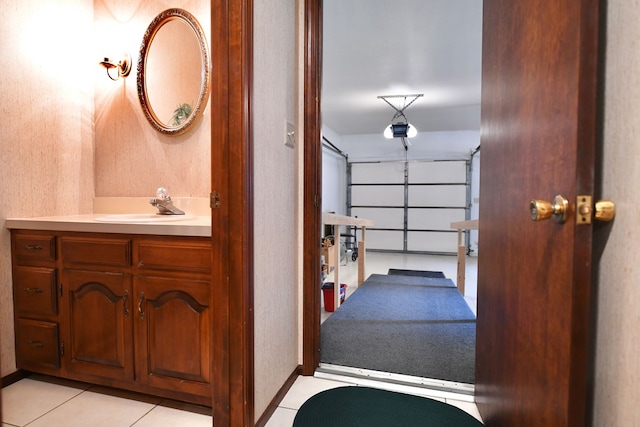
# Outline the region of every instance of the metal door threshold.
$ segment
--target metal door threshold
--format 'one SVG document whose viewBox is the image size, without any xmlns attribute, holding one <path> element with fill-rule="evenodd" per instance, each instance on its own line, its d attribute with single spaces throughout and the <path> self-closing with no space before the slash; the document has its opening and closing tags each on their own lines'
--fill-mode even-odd
<svg viewBox="0 0 640 427">
<path fill-rule="evenodd" d="M 321 363 L 314 375 L 314 377 L 385 389 L 412 394 L 452 399 L 473 402 L 475 386 L 470 384 L 418 377 L 359 368 Z"/>
</svg>

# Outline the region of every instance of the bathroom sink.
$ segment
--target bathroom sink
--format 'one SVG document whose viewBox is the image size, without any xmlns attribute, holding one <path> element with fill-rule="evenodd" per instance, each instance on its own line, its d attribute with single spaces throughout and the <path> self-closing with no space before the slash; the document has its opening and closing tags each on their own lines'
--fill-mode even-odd
<svg viewBox="0 0 640 427">
<path fill-rule="evenodd" d="M 144 223 L 167 222 L 191 220 L 196 218 L 196 216 L 191 214 L 179 215 L 142 214 L 109 214 L 94 218 L 94 220 L 99 222 L 122 223 Z"/>
</svg>

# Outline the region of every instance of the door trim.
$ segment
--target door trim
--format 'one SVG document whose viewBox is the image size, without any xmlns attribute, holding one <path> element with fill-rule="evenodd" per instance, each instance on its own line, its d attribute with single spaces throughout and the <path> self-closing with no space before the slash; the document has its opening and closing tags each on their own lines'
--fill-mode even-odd
<svg viewBox="0 0 640 427">
<path fill-rule="evenodd" d="M 304 137 L 303 210 L 303 326 L 303 360 L 302 371 L 303 375 L 313 375 L 320 362 L 320 254 L 322 190 L 321 176 L 322 172 L 321 129 L 322 34 L 322 0 L 305 0 L 304 5 L 304 104 Z"/>
<path fill-rule="evenodd" d="M 251 129 L 251 109 L 253 14 L 253 0 L 211 0 L 211 47 L 212 69 L 210 106 L 211 110 L 211 189 L 220 194 L 220 207 L 212 210 L 212 290 L 211 294 L 212 320 L 211 352 L 212 356 L 212 412 L 215 426 L 254 426 L 254 330 L 253 307 L 254 274 L 253 253 L 253 141 Z"/>
</svg>

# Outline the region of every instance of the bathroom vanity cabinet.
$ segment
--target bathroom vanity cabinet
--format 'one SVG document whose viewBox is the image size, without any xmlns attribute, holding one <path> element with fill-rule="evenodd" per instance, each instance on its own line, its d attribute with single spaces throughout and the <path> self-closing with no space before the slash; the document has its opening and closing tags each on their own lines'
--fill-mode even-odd
<svg viewBox="0 0 640 427">
<path fill-rule="evenodd" d="M 209 237 L 195 237 L 29 230 L 12 230 L 13 281 L 17 364 L 20 369 L 97 384 L 107 385 L 204 405 L 211 405 L 210 347 L 211 247 Z"/>
</svg>

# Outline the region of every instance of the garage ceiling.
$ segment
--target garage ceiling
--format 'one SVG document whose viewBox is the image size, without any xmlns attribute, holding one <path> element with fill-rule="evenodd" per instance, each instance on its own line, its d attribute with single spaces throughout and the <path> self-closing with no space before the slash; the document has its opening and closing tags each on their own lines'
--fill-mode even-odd
<svg viewBox="0 0 640 427">
<path fill-rule="evenodd" d="M 379 134 L 388 125 L 395 111 L 377 96 L 385 95 L 425 94 L 405 111 L 406 117 L 421 132 L 472 130 L 478 131 L 480 127 L 482 0 L 324 0 L 323 78 L 322 107 L 323 123 L 339 135 Z"/>
</svg>

